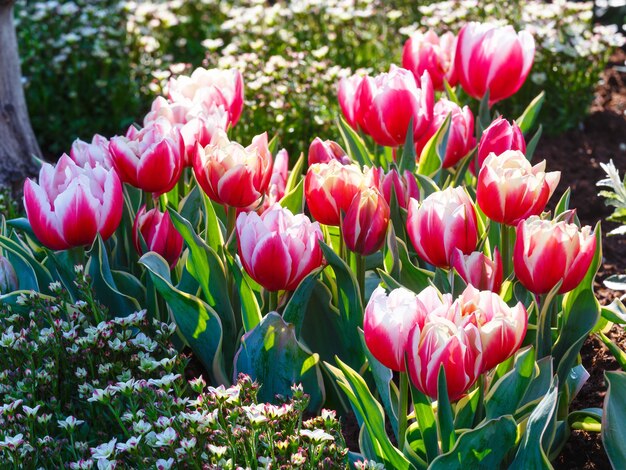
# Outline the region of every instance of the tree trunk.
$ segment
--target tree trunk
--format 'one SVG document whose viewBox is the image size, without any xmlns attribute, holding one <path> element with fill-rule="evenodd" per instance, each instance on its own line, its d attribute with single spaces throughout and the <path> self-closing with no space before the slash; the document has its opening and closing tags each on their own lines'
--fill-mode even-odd
<svg viewBox="0 0 626 470">
<path fill-rule="evenodd" d="M 41 153 L 31 126 L 26 105 L 22 84 L 16 33 L 13 21 L 13 8 L 14 0 L 0 0 L 0 186 L 11 186 L 16 187 L 22 184 L 25 177 L 32 175 L 35 171 L 35 166 L 32 159 L 32 155 L 40 157 Z"/>
</svg>

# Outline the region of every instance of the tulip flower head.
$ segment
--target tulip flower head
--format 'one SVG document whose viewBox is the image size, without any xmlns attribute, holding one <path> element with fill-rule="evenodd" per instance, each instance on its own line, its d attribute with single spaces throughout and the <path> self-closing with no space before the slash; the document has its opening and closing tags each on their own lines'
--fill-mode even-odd
<svg viewBox="0 0 626 470">
<path fill-rule="evenodd" d="M 380 185 L 385 199 L 390 206 L 392 202 L 392 190 L 395 195 L 398 205 L 404 209 L 407 209 L 410 199 L 413 198 L 419 201 L 420 193 L 416 178 L 410 171 L 405 170 L 402 176 L 399 174 L 397 169 L 393 168 L 382 177 L 382 181 Z"/>
<path fill-rule="evenodd" d="M 474 206 L 466 191 L 460 187 L 450 188 L 443 191 L 432 193 L 421 204 L 414 199 L 410 200 L 408 213 L 407 230 L 412 243 L 420 257 L 434 266 L 448 268 L 451 264 L 452 256 L 456 249 L 460 249 L 462 253 L 468 254 L 475 250 L 478 240 L 477 218 Z"/>
<path fill-rule="evenodd" d="M 87 165 L 94 169 L 97 164 L 108 170 L 113 167 L 112 158 L 109 149 L 109 140 L 102 136 L 97 134 L 93 136 L 91 143 L 76 139 L 72 144 L 70 153 L 70 157 L 78 166 L 83 167 Z"/>
<path fill-rule="evenodd" d="M 238 143 L 229 141 L 225 132 L 218 129 L 210 144 L 203 148 L 198 144 L 193 166 L 194 172 L 199 184 L 208 196 L 217 203 L 240 208 L 248 207 L 260 199 L 267 189 L 272 173 L 273 159 L 268 147 L 267 133 L 254 137 L 251 144 L 245 148 Z"/>
<path fill-rule="evenodd" d="M 136 250 L 140 254 L 144 254 L 140 237 L 142 237 L 149 252 L 153 251 L 161 255 L 168 263 L 173 268 L 177 263 L 183 248 L 183 239 L 172 223 L 168 212 L 163 213 L 157 208 L 146 211 L 146 206 L 143 206 L 136 215 L 133 227 L 133 239 Z"/>
<path fill-rule="evenodd" d="M 289 155 L 285 149 L 281 149 L 275 156 L 273 166 L 272 173 L 269 184 L 262 202 L 261 207 L 257 205 L 253 205 L 242 211 L 255 210 L 260 214 L 278 202 L 284 197 L 285 193 L 288 176 Z"/>
<path fill-rule="evenodd" d="M 318 222 L 312 222 L 303 214 L 293 215 L 290 211 L 275 204 L 259 216 L 256 212 L 242 213 L 238 216 L 236 225 L 239 253 L 242 263 L 247 273 L 258 283 L 269 291 L 294 290 L 306 275 L 323 264 L 323 254 L 319 242 L 324 238 Z"/>
<path fill-rule="evenodd" d="M 384 242 L 390 218 L 390 207 L 377 188 L 366 188 L 356 195 L 351 203 L 341 224 L 343 238 L 348 249 L 363 256 L 369 255 L 379 250 Z"/>
<path fill-rule="evenodd" d="M 327 163 L 333 160 L 337 160 L 342 164 L 347 165 L 351 163 L 351 161 L 349 157 L 340 145 L 331 140 L 322 141 L 318 136 L 312 142 L 309 148 L 308 155 L 308 165 L 310 166 L 316 163 Z"/>
<path fill-rule="evenodd" d="M 481 252 L 473 252 L 468 255 L 463 254 L 462 250 L 456 249 L 452 256 L 451 265 L 466 283 L 475 287 L 480 290 L 486 290 L 498 293 L 501 288 L 503 280 L 503 266 L 501 256 L 497 247 L 494 250 L 493 260 Z"/>
<path fill-rule="evenodd" d="M 479 173 L 477 187 L 477 202 L 481 209 L 491 220 L 508 225 L 515 225 L 521 220 L 533 215 L 538 215 L 542 212 L 557 186 L 560 178 L 560 172 L 545 172 L 546 160 L 532 166 L 521 151 L 506 151 L 498 156 L 492 153 L 484 162 Z"/>
<path fill-rule="evenodd" d="M 457 78 L 455 68 L 455 56 L 457 41 L 456 37 L 452 32 L 447 32 L 439 36 L 433 30 L 429 30 L 425 33 L 417 31 L 405 42 L 402 57 L 402 66 L 406 69 L 410 70 L 418 80 L 423 74 L 427 70 L 433 82 L 433 86 L 436 91 L 444 91 L 444 79 L 451 86 L 455 86 L 457 82 Z"/>
<path fill-rule="evenodd" d="M 364 81 L 364 77 L 359 75 L 354 75 L 350 77 L 345 77 L 340 80 L 338 88 L 338 99 L 342 113 L 347 122 L 353 129 L 357 130 L 360 118 L 359 99 L 362 82 Z"/>
<path fill-rule="evenodd" d="M 170 191 L 177 183 L 183 168 L 184 143 L 179 130 L 164 118 L 160 118 L 139 131 L 132 125 L 125 136 L 116 136 L 111 139 L 109 147 L 113 159 L 113 163 L 122 181 L 150 193 L 160 194 Z"/>
<path fill-rule="evenodd" d="M 203 148 L 210 144 L 213 137 L 218 130 L 226 131 L 228 127 L 228 113 L 223 106 L 212 106 L 209 111 L 187 120 L 180 130 L 185 146 L 185 151 L 184 166 L 192 168 L 198 144 Z"/>
<path fill-rule="evenodd" d="M 487 23 L 470 22 L 463 27 L 459 33 L 455 58 L 455 68 L 460 83 L 465 92 L 474 98 L 482 99 L 489 90 L 489 106 L 511 96 L 519 90 L 528 76 L 533 63 L 535 51 L 535 43 L 531 34 L 524 30 L 517 33 L 511 25 L 499 26 Z"/>
<path fill-rule="evenodd" d="M 122 187 L 117 173 L 112 169 L 106 169 L 98 164 L 93 168 L 88 165 L 80 168 L 68 155 L 63 155 L 55 166 L 44 163 L 39 172 L 39 184 L 29 179 L 24 184 L 24 203 L 28 219 L 35 235 L 42 244 L 53 250 L 59 250 L 80 246 L 91 245 L 98 234 L 104 239 L 108 239 L 118 227 L 122 216 L 123 206 Z"/>
<path fill-rule="evenodd" d="M 596 238 L 590 227 L 586 226 L 581 229 L 577 225 L 564 221 L 544 220 L 537 216 L 533 216 L 519 222 L 516 229 L 516 238 L 513 256 L 514 271 L 521 284 L 535 294 L 542 294 L 550 292 L 562 279 L 562 284 L 559 290 L 561 294 L 569 291 L 578 286 L 586 274 L 594 257 L 596 246 Z"/>
<path fill-rule="evenodd" d="M 483 133 L 479 142 L 477 153 L 478 163 L 479 170 L 488 156 L 492 153 L 499 156 L 508 150 L 518 150 L 525 154 L 526 150 L 526 144 L 521 130 L 515 122 L 510 123 L 503 118 L 499 117 L 488 126 Z M 474 172 L 474 165 L 470 165 L 470 169 Z"/>
</svg>

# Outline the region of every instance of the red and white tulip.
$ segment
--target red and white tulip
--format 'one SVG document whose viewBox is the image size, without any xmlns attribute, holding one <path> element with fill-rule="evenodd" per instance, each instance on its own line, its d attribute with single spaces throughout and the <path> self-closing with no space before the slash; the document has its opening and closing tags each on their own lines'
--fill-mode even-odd
<svg viewBox="0 0 626 470">
<path fill-rule="evenodd" d="M 70 152 L 70 157 L 78 166 L 82 167 L 89 166 L 94 169 L 98 164 L 108 170 L 114 166 L 109 148 L 109 140 L 99 134 L 95 134 L 92 139 L 91 143 L 76 139 L 72 144 Z"/>
<path fill-rule="evenodd" d="M 498 293 L 501 288 L 503 280 L 503 265 L 501 256 L 497 246 L 494 251 L 493 260 L 481 252 L 473 252 L 467 255 L 458 249 L 454 251 L 451 261 L 451 265 L 466 283 L 473 286 L 482 291 L 486 290 Z"/>
<path fill-rule="evenodd" d="M 154 251 L 163 257 L 171 267 L 175 266 L 179 259 L 183 248 L 183 239 L 172 223 L 168 212 L 163 213 L 157 207 L 147 211 L 145 204 L 136 215 L 133 227 L 133 239 L 136 250 L 140 254 L 145 254 L 141 240 L 142 237 L 148 251 Z"/>
<path fill-rule="evenodd" d="M 331 140 L 322 141 L 318 136 L 312 142 L 309 148 L 308 155 L 308 165 L 310 166 L 316 163 L 327 163 L 333 160 L 337 160 L 342 164 L 347 165 L 351 163 L 350 158 L 339 144 Z"/>
<path fill-rule="evenodd" d="M 411 71 L 418 80 L 423 74 L 427 70 L 433 82 L 433 86 L 436 91 L 444 91 L 444 79 L 451 86 L 455 86 L 457 82 L 457 78 L 455 68 L 455 56 L 457 41 L 456 37 L 452 32 L 447 32 L 439 36 L 432 30 L 429 30 L 425 33 L 417 31 L 405 42 L 402 57 L 402 66 L 406 69 Z"/>
<path fill-rule="evenodd" d="M 377 188 L 366 188 L 356 195 L 350 205 L 341 224 L 343 238 L 348 249 L 363 256 L 369 255 L 379 250 L 383 245 L 390 219 L 390 208 L 382 195 Z"/>
<path fill-rule="evenodd" d="M 394 193 L 399 206 L 407 210 L 410 199 L 413 198 L 419 201 L 420 193 L 416 178 L 410 171 L 406 170 L 401 176 L 396 168 L 391 168 L 382 178 L 380 186 L 385 199 L 389 205 L 391 205 L 392 199 L 392 192 Z"/>
<path fill-rule="evenodd" d="M 508 150 L 518 150 L 525 154 L 526 150 L 526 143 L 521 130 L 515 122 L 510 123 L 500 116 L 490 124 L 485 130 L 482 135 L 477 149 L 478 169 L 480 169 L 488 156 L 492 153 L 499 156 Z M 474 172 L 474 164 L 469 168 Z"/>
</svg>

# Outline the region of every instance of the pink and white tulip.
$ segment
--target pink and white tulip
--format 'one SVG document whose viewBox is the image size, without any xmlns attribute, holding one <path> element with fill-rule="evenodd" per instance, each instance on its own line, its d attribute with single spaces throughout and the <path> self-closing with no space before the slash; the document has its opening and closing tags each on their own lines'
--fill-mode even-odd
<svg viewBox="0 0 626 470">
<path fill-rule="evenodd" d="M 282 149 L 275 155 L 272 172 L 269 184 L 264 197 L 263 202 L 260 208 L 254 206 L 247 208 L 250 210 L 256 210 L 260 214 L 281 200 L 285 196 L 286 186 L 288 178 L 288 173 L 289 157 L 286 149 Z"/>
<path fill-rule="evenodd" d="M 293 215 L 290 211 L 275 204 L 259 216 L 256 212 L 242 213 L 237 218 L 236 226 L 240 259 L 247 273 L 258 283 L 269 291 L 294 290 L 306 275 L 323 264 L 323 255 L 319 242 L 324 238 L 318 223 L 312 222 L 303 214 Z"/>
<path fill-rule="evenodd" d="M 184 143 L 179 130 L 164 118 L 160 118 L 139 131 L 132 125 L 125 136 L 116 136 L 111 139 L 109 147 L 113 160 L 113 164 L 122 181 L 150 193 L 160 194 L 170 191 L 177 183 L 183 169 Z"/>
<path fill-rule="evenodd" d="M 99 134 L 95 134 L 92 139 L 91 143 L 76 139 L 72 144 L 70 152 L 70 157 L 78 166 L 82 167 L 89 166 L 94 169 L 98 164 L 108 170 L 113 167 L 113 163 L 109 148 L 109 140 Z"/>
<path fill-rule="evenodd" d="M 181 135 L 183 139 L 185 147 L 184 167 L 192 167 L 198 145 L 203 148 L 210 144 L 211 140 L 218 130 L 226 131 L 228 127 L 228 113 L 223 106 L 212 106 L 208 111 L 190 119 L 180 128 Z"/>
<path fill-rule="evenodd" d="M 348 249 L 363 256 L 369 255 L 379 250 L 383 245 L 390 219 L 390 208 L 379 190 L 375 188 L 366 188 L 356 195 L 350 205 L 341 224 L 343 238 Z"/>
<path fill-rule="evenodd" d="M 254 137 L 251 144 L 245 148 L 238 143 L 229 140 L 225 132 L 218 129 L 212 139 L 210 144 L 204 148 L 198 145 L 193 165 L 195 175 L 200 186 L 211 199 L 220 204 L 224 204 L 233 207 L 244 208 L 258 202 L 267 189 L 272 173 L 273 159 L 268 147 L 268 141 L 266 133 Z"/>
<path fill-rule="evenodd" d="M 444 122 L 448 115 L 451 115 L 450 128 L 444 157 L 442 165 L 445 169 L 453 166 L 472 151 L 476 144 L 476 140 L 474 136 L 474 117 L 468 106 L 461 108 L 455 103 L 442 97 L 434 106 L 434 114 L 430 126 L 426 132 L 416 143 L 416 151 L 418 158 L 428 142 L 436 133 Z"/>
<path fill-rule="evenodd" d="M 528 76 L 533 63 L 535 51 L 535 43 L 531 34 L 524 30 L 517 33 L 511 25 L 499 26 L 487 23 L 470 22 L 463 27 L 459 33 L 455 58 L 455 68 L 461 85 L 467 94 L 481 100 L 489 90 L 489 106 L 511 96 L 519 90 Z"/>
<path fill-rule="evenodd" d="M 27 178 L 24 187 L 24 203 L 28 219 L 35 235 L 42 244 L 53 250 L 59 250 L 92 244 L 98 233 L 105 240 L 111 236 L 118 226 L 122 217 L 123 205 L 122 187 L 117 173 L 112 169 L 107 169 L 99 165 L 92 168 L 88 165 L 80 167 L 68 156 L 64 154 L 55 166 L 45 163 L 41 167 L 39 175 L 39 184 Z"/>
<path fill-rule="evenodd" d="M 492 153 L 484 162 L 479 173 L 477 185 L 477 202 L 481 209 L 491 220 L 508 225 L 515 225 L 521 220 L 533 215 L 538 215 L 542 212 L 557 186 L 560 178 L 560 172 L 545 172 L 546 160 L 532 166 L 522 152 L 509 150 L 498 156 Z"/>
<path fill-rule="evenodd" d="M 447 32 L 439 36 L 432 30 L 429 30 L 425 33 L 417 31 L 404 43 L 402 58 L 402 66 L 406 69 L 411 71 L 418 80 L 423 75 L 424 71 L 428 71 L 433 83 L 434 89 L 438 91 L 444 91 L 444 79 L 451 86 L 455 86 L 457 82 L 457 78 L 455 68 L 455 56 L 457 41 L 456 37 L 452 32 Z"/>
<path fill-rule="evenodd" d="M 513 258 L 514 270 L 517 277 L 524 287 L 536 294 L 542 294 L 547 293 L 557 285 L 559 281 L 563 281 L 559 293 L 565 293 L 578 286 L 586 274 L 593 259 L 596 247 L 596 238 L 590 227 L 586 226 L 581 229 L 576 225 L 563 221 L 543 220 L 537 216 L 532 216 L 517 225 Z"/>
<path fill-rule="evenodd" d="M 488 126 L 483 133 L 479 142 L 477 153 L 479 171 L 488 156 L 492 153 L 499 156 L 508 150 L 518 150 L 525 154 L 526 150 L 526 143 L 521 130 L 515 122 L 510 123 L 500 116 Z M 474 173 L 474 164 L 470 168 Z"/>
<path fill-rule="evenodd" d="M 365 78 L 365 77 L 358 75 L 354 75 L 350 77 L 345 77 L 340 80 L 338 88 L 338 100 L 344 117 L 346 121 L 353 129 L 358 130 L 358 124 L 360 120 L 360 114 L 359 101 L 361 86 Z"/>
<path fill-rule="evenodd" d="M 497 246 L 494 251 L 493 260 L 481 252 L 473 252 L 468 255 L 463 254 L 461 250 L 457 249 L 452 253 L 451 265 L 466 283 L 475 287 L 480 290 L 486 290 L 498 293 L 501 288 L 503 280 L 503 265 L 501 256 Z"/>
<path fill-rule="evenodd" d="M 333 160 L 337 160 L 342 164 L 347 165 L 351 163 L 350 158 L 339 144 L 331 140 L 322 141 L 318 136 L 312 142 L 309 148 L 308 155 L 308 165 L 310 166 L 316 163 L 327 163 Z"/>
<path fill-rule="evenodd" d="M 172 223 L 168 212 L 163 213 L 157 208 L 146 211 L 146 206 L 143 206 L 136 215 L 133 227 L 133 239 L 136 250 L 140 254 L 144 254 L 143 245 L 140 238 L 143 238 L 148 251 L 154 251 L 163 257 L 171 267 L 175 266 L 179 259 L 183 248 L 183 239 Z"/>
<path fill-rule="evenodd" d="M 474 206 L 466 191 L 460 187 L 450 188 L 443 191 L 436 192 L 427 197 L 421 204 L 413 198 L 410 202 L 408 211 L 407 230 L 412 243 L 420 257 L 434 266 L 446 268 L 451 265 L 452 256 L 456 249 L 460 249 L 462 253 L 468 254 L 475 250 L 478 240 L 477 216 Z"/>
<path fill-rule="evenodd" d="M 394 193 L 399 206 L 404 209 L 407 209 L 410 199 L 413 198 L 419 201 L 420 193 L 416 178 L 411 172 L 406 169 L 402 175 L 399 174 L 397 169 L 393 168 L 383 176 L 380 186 L 385 199 L 390 206 L 392 202 L 392 192 Z"/>
</svg>

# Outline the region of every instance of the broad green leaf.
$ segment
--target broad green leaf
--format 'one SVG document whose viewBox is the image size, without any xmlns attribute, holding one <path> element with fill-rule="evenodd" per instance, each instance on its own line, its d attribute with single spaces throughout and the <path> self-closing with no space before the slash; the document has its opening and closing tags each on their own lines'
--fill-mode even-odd
<svg viewBox="0 0 626 470">
<path fill-rule="evenodd" d="M 543 126 L 540 124 L 536 132 L 532 138 L 528 143 L 526 147 L 526 157 L 528 161 L 532 161 L 533 156 L 543 131 Z"/>
<path fill-rule="evenodd" d="M 301 178 L 297 185 L 279 201 L 281 207 L 285 208 L 289 210 L 294 214 L 302 213 L 304 206 L 304 180 L 305 179 Z"/>
<path fill-rule="evenodd" d="M 492 122 L 489 106 L 489 100 L 490 92 L 488 89 L 485 94 L 481 100 L 479 106 L 479 110 L 476 121 L 476 141 L 479 142 L 483 132 Z"/>
<path fill-rule="evenodd" d="M 48 288 L 53 279 L 48 269 L 33 256 L 29 249 L 16 241 L 3 235 L 0 235 L 0 246 L 4 249 L 8 259 L 14 267 L 16 271 L 21 289 L 30 289 L 47 294 L 50 292 Z"/>
<path fill-rule="evenodd" d="M 602 283 L 608 288 L 614 290 L 626 290 L 626 274 L 615 274 L 606 278 Z"/>
<path fill-rule="evenodd" d="M 478 408 L 479 401 L 483 400 L 484 396 L 480 393 L 480 389 L 476 388 L 457 401 L 455 405 L 455 412 L 454 425 L 455 429 L 464 429 L 471 428 L 475 420 L 476 412 Z"/>
<path fill-rule="evenodd" d="M 600 432 L 603 414 L 602 408 L 586 408 L 588 409 L 578 410 L 570 413 L 567 418 L 568 425 L 573 429 L 582 430 L 589 432 Z"/>
<path fill-rule="evenodd" d="M 305 162 L 305 158 L 304 153 L 300 153 L 300 155 L 289 174 L 285 187 L 285 194 L 287 194 L 293 190 L 297 184 L 301 180 Z"/>
<path fill-rule="evenodd" d="M 602 440 L 609 459 L 614 469 L 626 469 L 626 372 L 622 371 L 605 371 L 605 377 L 608 385 L 608 389 L 604 401 L 604 411 L 602 419 Z"/>
<path fill-rule="evenodd" d="M 431 194 L 440 190 L 439 186 L 430 177 L 420 174 L 416 174 L 415 176 L 419 184 L 420 192 L 420 200 L 424 201 L 423 200 Z"/>
<path fill-rule="evenodd" d="M 428 461 L 432 462 L 439 454 L 438 434 L 437 423 L 430 399 L 413 385 L 410 380 L 411 392 L 416 417 L 422 436 Z"/>
<path fill-rule="evenodd" d="M 488 421 L 474 429 L 462 433 L 457 440 L 455 446 L 448 452 L 435 459 L 429 468 L 431 470 L 450 470 L 483 469 L 488 470 L 502 468 L 503 461 L 508 451 L 514 447 L 517 435 L 517 428 L 515 420 L 508 414 Z"/>
<path fill-rule="evenodd" d="M 523 398 L 520 405 L 524 407 L 533 405 L 533 403 L 540 401 L 549 391 L 553 374 L 553 361 L 551 357 L 547 357 L 536 361 L 537 367 L 535 373 Z M 515 414 L 517 419 L 520 410 Z"/>
<path fill-rule="evenodd" d="M 601 312 L 602 317 L 606 319 L 611 322 L 615 323 L 619 325 L 626 325 L 626 307 L 619 299 L 615 299 L 610 305 L 602 307 Z"/>
<path fill-rule="evenodd" d="M 413 123 L 414 125 L 413 117 L 410 117 L 406 138 L 401 157 L 399 163 L 399 173 L 403 174 L 406 169 L 412 173 L 414 173 L 416 166 L 416 158 L 417 158 L 414 141 L 413 130 Z"/>
<path fill-rule="evenodd" d="M 452 409 L 449 399 L 446 381 L 445 369 L 442 363 L 438 375 L 438 404 L 437 417 L 439 440 L 441 444 L 442 453 L 447 453 L 454 445 L 456 440 L 455 433 Z"/>
<path fill-rule="evenodd" d="M 283 312 L 283 318 L 286 322 L 294 325 L 296 337 L 300 340 L 300 335 L 304 319 L 311 296 L 317 284 L 319 283 L 318 276 L 323 268 L 313 271 L 302 280 L 292 295 Z"/>
<path fill-rule="evenodd" d="M 347 148 L 346 149 L 351 159 L 362 166 L 372 166 L 372 162 L 371 157 L 362 139 L 355 130 L 350 127 L 343 117 L 339 117 L 338 122 L 338 126 L 344 142 Z"/>
<path fill-rule="evenodd" d="M 531 101 L 521 116 L 515 120 L 515 121 L 521 130 L 524 134 L 531 130 L 534 124 L 541 109 L 543 103 L 545 99 L 545 91 L 543 91 Z"/>
<path fill-rule="evenodd" d="M 431 284 L 429 283 L 433 277 L 433 273 L 422 269 L 416 266 L 411 262 L 406 244 L 401 239 L 397 238 L 398 254 L 400 262 L 400 283 L 415 292 L 420 292 Z"/>
<path fill-rule="evenodd" d="M 615 357 L 616 361 L 625 372 L 626 370 L 626 352 L 624 351 L 608 337 L 602 332 L 598 332 L 598 335 L 602 341 L 609 350 L 614 357 Z"/>
<path fill-rule="evenodd" d="M 555 216 L 565 213 L 569 208 L 570 198 L 571 192 L 571 188 L 568 187 L 563 194 L 560 199 L 555 208 L 554 212 Z"/>
<path fill-rule="evenodd" d="M 448 115 L 437 131 L 426 144 L 419 157 L 419 162 L 417 170 L 417 174 L 428 176 L 432 178 L 441 168 L 450 131 L 451 115 Z"/>
<path fill-rule="evenodd" d="M 194 185 L 192 189 L 179 204 L 179 212 L 182 218 L 190 222 L 191 227 L 197 227 L 204 209 L 204 197 L 202 191 L 198 185 Z"/>
<path fill-rule="evenodd" d="M 211 247 L 216 253 L 220 253 L 220 250 L 225 250 L 224 245 L 225 242 L 219 219 L 216 213 L 215 208 L 211 200 L 203 193 L 205 224 L 205 237 L 207 245 Z"/>
<path fill-rule="evenodd" d="M 444 78 L 444 87 L 449 100 L 461 107 L 462 105 L 457 96 L 454 89 L 449 85 L 448 81 Z"/>
<path fill-rule="evenodd" d="M 177 289 L 171 282 L 169 267 L 166 261 L 159 255 L 153 252 L 149 252 L 141 257 L 140 261 L 146 268 L 156 288 L 167 303 L 179 330 L 194 353 L 200 360 L 216 384 L 229 384 L 230 382 L 224 370 L 222 351 L 222 325 L 218 314 L 207 304 L 200 299 Z"/>
<path fill-rule="evenodd" d="M 245 331 L 250 332 L 259 324 L 262 318 L 261 309 L 256 296 L 244 274 L 231 255 L 227 255 L 227 260 L 231 274 L 233 275 L 240 301 L 241 311 L 241 319 Z"/>
</svg>

